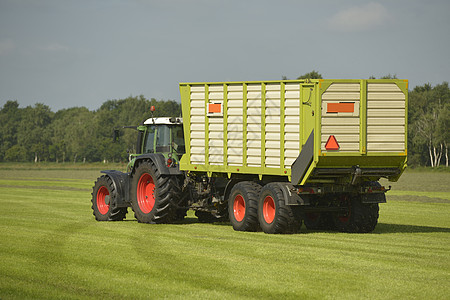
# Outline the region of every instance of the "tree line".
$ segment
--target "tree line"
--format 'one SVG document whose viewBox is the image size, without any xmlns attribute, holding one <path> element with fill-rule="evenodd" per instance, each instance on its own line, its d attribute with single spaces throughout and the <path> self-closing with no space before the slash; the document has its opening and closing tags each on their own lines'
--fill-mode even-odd
<svg viewBox="0 0 450 300">
<path fill-rule="evenodd" d="M 28 161 L 37 162 L 43 161 L 54 162 L 95 162 L 100 161 L 119 162 L 128 160 L 128 152 L 135 152 L 137 134 L 133 129 L 120 130 L 121 136 L 116 142 L 113 138 L 113 128 L 121 128 L 126 125 L 137 125 L 151 116 L 150 108 L 153 104 L 156 108 L 155 117 L 162 116 L 170 117 L 175 116 L 181 116 L 181 105 L 173 100 L 165 101 L 153 99 L 147 99 L 143 96 L 131 97 L 125 99 L 105 101 L 98 110 L 91 111 L 84 107 L 75 107 L 52 112 L 48 106 L 40 103 L 20 109 L 18 101 L 7 101 L 0 110 L 0 161 L 24 162 Z M 450 142 L 450 89 L 447 81 L 434 86 L 427 84 L 415 87 L 409 93 L 408 118 L 408 164 L 414 166 L 426 166 L 437 167 L 441 165 L 448 166 L 448 149 Z M 318 72 L 314 71 L 299 77 L 308 78 L 322 77 Z M 396 78 L 389 75 L 382 78 Z"/>
<path fill-rule="evenodd" d="M 61 162 L 92 162 L 101 161 L 116 162 L 128 160 L 128 152 L 135 152 L 137 134 L 135 130 L 129 129 L 121 129 L 124 125 L 138 125 L 151 116 L 150 106 L 154 105 L 157 109 L 154 113 L 154 117 L 163 116 L 181 116 L 181 105 L 174 101 L 158 101 L 154 99 L 149 100 L 142 96 L 116 100 L 109 100 L 103 103 L 98 110 L 91 111 L 84 107 L 76 107 L 60 110 L 55 113 L 46 105 L 40 103 L 20 109 L 18 101 L 7 101 L 0 111 L 0 161 L 9 161 L 20 162 L 31 161 L 38 162 L 42 161 Z M 113 133 L 115 128 L 120 130 L 120 139 L 113 140 Z"/>
</svg>

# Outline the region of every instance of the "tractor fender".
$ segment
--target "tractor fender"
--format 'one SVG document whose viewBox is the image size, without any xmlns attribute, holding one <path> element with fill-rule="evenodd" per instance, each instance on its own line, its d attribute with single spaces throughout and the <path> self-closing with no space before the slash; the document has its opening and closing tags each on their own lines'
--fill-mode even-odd
<svg viewBox="0 0 450 300">
<path fill-rule="evenodd" d="M 145 159 L 149 159 L 155 164 L 159 171 L 162 175 L 183 175 L 182 171 L 180 171 L 178 163 L 175 167 L 169 167 L 167 166 L 165 157 L 162 154 L 158 153 L 150 153 L 148 154 L 144 154 L 137 157 L 136 158 L 135 165 L 140 161 Z"/>
<path fill-rule="evenodd" d="M 129 173 L 123 173 L 119 171 L 115 170 L 105 170 L 100 172 L 108 176 L 112 180 L 117 196 L 111 198 L 115 199 L 113 203 L 109 203 L 113 208 L 120 207 L 128 207 L 130 203 L 129 190 Z"/>
</svg>

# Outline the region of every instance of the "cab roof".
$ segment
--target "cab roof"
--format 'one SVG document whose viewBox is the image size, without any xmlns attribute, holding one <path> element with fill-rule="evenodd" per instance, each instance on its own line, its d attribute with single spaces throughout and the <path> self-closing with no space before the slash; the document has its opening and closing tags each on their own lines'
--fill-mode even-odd
<svg viewBox="0 0 450 300">
<path fill-rule="evenodd" d="M 144 123 L 144 125 L 171 125 L 182 124 L 182 118 L 180 117 L 160 117 L 158 118 L 151 118 L 147 119 Z"/>
</svg>

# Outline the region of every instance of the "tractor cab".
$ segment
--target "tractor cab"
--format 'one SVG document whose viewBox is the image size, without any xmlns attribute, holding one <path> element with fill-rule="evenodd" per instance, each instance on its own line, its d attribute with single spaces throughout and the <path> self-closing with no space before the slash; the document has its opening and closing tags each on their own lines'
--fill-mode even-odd
<svg viewBox="0 0 450 300">
<path fill-rule="evenodd" d="M 153 116 L 137 127 L 138 133 L 139 131 L 136 150 L 137 148 L 137 153 L 131 155 L 131 160 L 128 166 L 128 171 L 132 170 L 137 159 L 143 159 L 146 157 L 152 157 L 170 169 L 178 169 L 180 159 L 185 152 L 185 145 L 182 118 L 176 117 L 164 117 L 154 118 Z M 154 110 L 154 107 L 152 107 L 152 114 Z"/>
<path fill-rule="evenodd" d="M 171 153 L 180 156 L 185 153 L 185 147 L 182 120 L 181 118 L 170 118 L 164 117 L 162 118 L 151 118 L 145 121 L 143 126 L 138 127 L 138 130 L 143 133 L 140 136 L 141 144 L 139 148 L 141 154 L 154 153 Z"/>
</svg>

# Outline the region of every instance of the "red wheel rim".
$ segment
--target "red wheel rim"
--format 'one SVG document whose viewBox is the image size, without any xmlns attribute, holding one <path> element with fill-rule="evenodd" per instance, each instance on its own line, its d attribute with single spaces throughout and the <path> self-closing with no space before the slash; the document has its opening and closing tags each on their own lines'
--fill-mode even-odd
<svg viewBox="0 0 450 300">
<path fill-rule="evenodd" d="M 263 209 L 263 213 L 264 219 L 266 223 L 271 224 L 273 221 L 275 217 L 276 210 L 275 205 L 275 203 L 272 197 L 270 196 L 266 196 L 265 200 L 264 198 Z"/>
<path fill-rule="evenodd" d="M 137 200 L 139 207 L 143 213 L 149 213 L 153 208 L 155 204 L 155 200 L 154 193 L 155 185 L 152 177 L 149 173 L 144 173 L 140 178 L 138 182 L 137 189 Z"/>
<path fill-rule="evenodd" d="M 245 203 L 244 199 L 241 195 L 237 195 L 234 200 L 233 205 L 234 216 L 237 221 L 240 222 L 244 219 L 245 215 Z"/>
<path fill-rule="evenodd" d="M 109 204 L 106 203 L 106 196 L 110 195 L 108 190 L 105 186 L 101 186 L 98 191 L 96 199 L 98 211 L 103 215 L 107 214 L 109 210 Z"/>
</svg>

